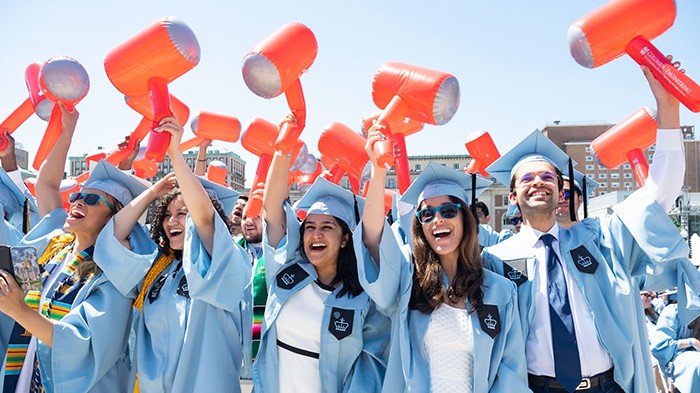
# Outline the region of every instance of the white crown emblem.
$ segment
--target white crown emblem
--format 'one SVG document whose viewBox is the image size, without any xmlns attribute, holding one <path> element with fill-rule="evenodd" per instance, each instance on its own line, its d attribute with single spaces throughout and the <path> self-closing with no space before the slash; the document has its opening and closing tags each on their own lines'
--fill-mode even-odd
<svg viewBox="0 0 700 393">
<path fill-rule="evenodd" d="M 285 273 L 281 278 L 284 284 L 286 285 L 290 285 L 294 283 L 294 274 Z"/>
<path fill-rule="evenodd" d="M 349 324 L 344 320 L 346 319 L 342 318 L 341 319 L 337 321 L 334 323 L 336 331 L 343 332 L 345 332 L 349 326 Z"/>
<path fill-rule="evenodd" d="M 498 320 L 493 319 L 491 314 L 488 314 L 487 318 L 485 319 L 484 320 L 485 323 L 488 329 L 494 330 L 495 329 L 498 322 L 496 321 Z"/>
<path fill-rule="evenodd" d="M 584 268 L 589 266 L 592 265 L 592 262 L 590 257 L 588 256 L 583 256 L 579 255 L 578 258 L 577 263 Z"/>
<path fill-rule="evenodd" d="M 520 279 L 522 277 L 522 273 L 518 270 L 514 269 L 509 272 L 508 271 L 508 276 L 511 280 L 515 281 Z"/>
</svg>

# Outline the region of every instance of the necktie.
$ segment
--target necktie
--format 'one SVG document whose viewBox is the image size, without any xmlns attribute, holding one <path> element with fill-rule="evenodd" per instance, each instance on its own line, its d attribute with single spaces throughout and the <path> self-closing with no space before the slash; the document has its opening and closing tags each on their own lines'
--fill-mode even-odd
<svg viewBox="0 0 700 393">
<path fill-rule="evenodd" d="M 547 263 L 548 295 L 554 360 L 556 379 L 568 391 L 573 392 L 581 380 L 581 372 L 580 361 L 571 309 L 567 292 L 567 288 L 562 265 L 552 247 L 553 235 L 545 234 L 540 237 L 546 247 Z"/>
</svg>

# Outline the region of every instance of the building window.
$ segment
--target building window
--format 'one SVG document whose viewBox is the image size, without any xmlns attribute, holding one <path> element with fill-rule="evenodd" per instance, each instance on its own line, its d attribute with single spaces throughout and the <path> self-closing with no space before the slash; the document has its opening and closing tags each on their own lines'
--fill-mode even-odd
<svg viewBox="0 0 700 393">
<path fill-rule="evenodd" d="M 630 167 L 631 169 L 630 164 L 626 163 L 628 164 L 624 164 L 623 168 L 626 169 L 630 169 Z"/>
<path fill-rule="evenodd" d="M 591 150 L 590 146 L 586 146 L 588 147 L 585 147 L 585 152 L 587 153 L 591 151 Z"/>
<path fill-rule="evenodd" d="M 625 182 L 624 185 L 627 189 L 627 187 L 632 187 L 632 186 L 631 182 Z"/>
<path fill-rule="evenodd" d="M 502 195 L 502 202 L 500 206 L 508 206 L 509 204 L 509 196 L 507 195 Z"/>
<path fill-rule="evenodd" d="M 632 174 L 630 173 L 624 173 L 624 178 L 632 178 Z"/>
<path fill-rule="evenodd" d="M 619 177 L 619 173 L 612 173 L 611 176 L 612 179 L 618 179 Z"/>
<path fill-rule="evenodd" d="M 395 179 L 388 179 L 387 182 L 387 188 L 390 189 L 394 189 L 395 187 Z"/>
<path fill-rule="evenodd" d="M 649 151 L 654 151 L 655 150 L 655 146 L 651 146 L 650 148 L 649 146 Z"/>
<path fill-rule="evenodd" d="M 591 156 L 586 156 L 586 161 L 593 161 L 593 157 Z"/>
<path fill-rule="evenodd" d="M 459 163 L 454 163 L 453 165 L 453 169 L 458 170 L 460 169 L 460 167 Z"/>
<path fill-rule="evenodd" d="M 602 182 L 599 184 L 600 188 L 607 188 L 607 184 L 608 186 L 607 182 Z"/>
<path fill-rule="evenodd" d="M 599 179 L 605 179 L 607 178 L 607 174 L 605 173 L 599 173 L 598 176 Z"/>
<path fill-rule="evenodd" d="M 605 191 L 601 191 L 599 195 L 601 195 L 601 196 L 606 194 L 606 192 Z"/>
<path fill-rule="evenodd" d="M 586 170 L 594 170 L 594 165 L 586 165 Z"/>
<path fill-rule="evenodd" d="M 619 188 L 619 182 L 612 182 L 611 184 L 611 188 Z"/>
<path fill-rule="evenodd" d="M 415 164 L 415 171 L 420 171 L 421 169 L 421 164 Z"/>
</svg>

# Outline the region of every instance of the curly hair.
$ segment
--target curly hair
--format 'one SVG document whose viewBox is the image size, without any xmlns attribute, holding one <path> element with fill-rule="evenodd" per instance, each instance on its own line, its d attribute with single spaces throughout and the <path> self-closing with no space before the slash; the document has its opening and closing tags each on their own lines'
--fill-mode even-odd
<svg viewBox="0 0 700 393">
<path fill-rule="evenodd" d="M 154 211 L 150 229 L 150 237 L 158 246 L 161 252 L 166 253 L 170 248 L 169 240 L 163 228 L 163 224 L 168 207 L 174 199 L 181 195 L 181 191 L 177 188 L 175 188 L 157 200 Z M 221 204 L 218 200 L 209 195 L 212 204 L 216 212 L 226 225 L 229 233 L 233 234 L 233 225 L 232 223 L 225 213 Z"/>
<path fill-rule="evenodd" d="M 352 240 L 352 234 L 346 222 L 334 216 L 330 216 L 333 217 L 342 230 L 342 237 L 348 236 L 350 239 L 347 243 L 346 247 L 340 249 L 336 266 L 336 275 L 330 285 L 333 286 L 342 283 L 343 285 L 336 297 L 339 298 L 343 296 L 347 293 L 350 297 L 355 297 L 362 293 L 363 289 L 359 281 L 356 256 Z M 304 239 L 305 221 L 300 226 L 300 238 Z M 304 252 L 303 242 L 299 247 L 300 254 L 308 260 Z"/>
<path fill-rule="evenodd" d="M 459 253 L 457 264 L 457 273 L 450 284 L 449 289 L 445 289 L 442 279 L 442 268 L 438 254 L 432 249 L 425 236 L 422 225 L 414 216 L 412 225 L 413 241 L 413 260 L 414 268 L 412 289 L 409 308 L 418 310 L 424 313 L 430 313 L 447 300 L 466 298 L 471 306 L 469 312 L 478 311 L 483 304 L 483 293 L 482 286 L 484 279 L 483 267 L 480 257 L 480 249 L 478 241 L 478 227 L 474 215 L 465 208 L 469 205 L 457 197 L 449 196 L 451 202 L 460 204 L 461 220 L 464 230 L 464 234 L 458 247 Z"/>
</svg>

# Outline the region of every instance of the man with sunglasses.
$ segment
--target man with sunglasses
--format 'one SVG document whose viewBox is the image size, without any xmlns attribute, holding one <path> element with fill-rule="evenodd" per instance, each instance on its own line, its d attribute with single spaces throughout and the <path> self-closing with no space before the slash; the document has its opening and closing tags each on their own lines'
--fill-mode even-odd
<svg viewBox="0 0 700 393">
<path fill-rule="evenodd" d="M 573 225 L 579 222 L 578 217 L 578 212 L 581 206 L 587 205 L 589 195 L 591 195 L 598 186 L 598 183 L 578 171 L 574 170 L 574 179 L 572 183 L 569 176 L 563 175 L 563 197 L 559 202 L 556 213 L 556 217 L 558 225 L 563 228 L 569 228 Z M 578 220 L 572 220 L 570 212 L 570 203 L 572 203 Z M 586 183 L 586 195 L 584 199 L 581 189 L 584 182 Z M 587 215 L 587 209 L 584 208 L 584 219 Z"/>
<path fill-rule="evenodd" d="M 700 301 L 700 276 L 685 270 L 688 247 L 667 215 L 683 182 L 684 168 L 683 144 L 679 127 L 679 103 L 644 69 L 645 74 L 657 101 L 659 129 L 655 154 L 647 184 L 615 208 L 615 214 L 599 219 L 585 219 L 579 224 L 564 229 L 557 224 L 556 211 L 563 194 L 562 171 L 573 172 L 571 159 L 540 132 L 536 131 L 488 167 L 487 171 L 503 184 L 510 185 L 510 202 L 519 206 L 524 221 L 519 234 L 483 252 L 485 266 L 511 279 L 518 287 L 518 302 L 525 335 L 529 387 L 535 392 L 655 392 L 644 320 L 637 288 L 650 272 L 657 274 L 652 281 L 660 285 L 683 287 L 694 296 L 684 300 L 683 319 L 692 320 Z"/>
</svg>

